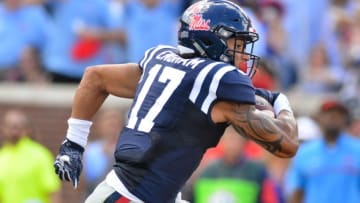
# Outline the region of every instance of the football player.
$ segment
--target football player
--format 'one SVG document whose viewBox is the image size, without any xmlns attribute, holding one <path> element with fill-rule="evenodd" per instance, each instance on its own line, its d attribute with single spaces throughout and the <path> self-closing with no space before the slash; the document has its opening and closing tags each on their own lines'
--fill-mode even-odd
<svg viewBox="0 0 360 203">
<path fill-rule="evenodd" d="M 179 192 L 185 182 L 197 167 L 205 151 L 217 144 L 227 126 L 232 125 L 238 133 L 257 142 L 270 152 L 279 157 L 293 157 L 297 150 L 298 143 L 296 122 L 287 98 L 284 94 L 254 88 L 250 79 L 254 74 L 258 57 L 252 54 L 252 48 L 258 36 L 245 12 L 238 5 L 226 0 L 204 0 L 196 3 L 185 10 L 180 20 L 181 25 L 178 34 L 179 44 L 178 48 L 162 45 L 149 49 L 138 64 L 102 65 L 88 67 L 74 97 L 71 116 L 68 121 L 68 129 L 66 138 L 61 147 L 55 163 L 56 172 L 60 178 L 70 181 L 77 186 L 82 166 L 82 154 L 86 145 L 92 118 L 109 94 L 127 98 L 134 98 L 128 117 L 128 121 L 121 133 L 116 147 L 114 168 L 87 199 L 86 203 L 101 202 L 137 202 L 156 203 L 181 202 Z M 266 98 L 274 106 L 275 118 L 255 109 L 255 93 Z"/>
</svg>

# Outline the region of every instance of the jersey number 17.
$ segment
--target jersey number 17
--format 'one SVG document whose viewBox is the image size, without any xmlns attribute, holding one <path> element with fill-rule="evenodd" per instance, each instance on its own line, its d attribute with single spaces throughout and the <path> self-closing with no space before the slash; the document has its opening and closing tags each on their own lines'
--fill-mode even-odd
<svg viewBox="0 0 360 203">
<path fill-rule="evenodd" d="M 160 64 L 157 64 L 150 69 L 149 74 L 144 82 L 144 83 L 137 96 L 136 101 L 131 110 L 129 121 L 127 127 L 134 130 L 138 121 L 138 112 L 151 87 L 154 82 L 166 83 L 161 93 L 157 99 L 154 103 L 149 109 L 144 118 L 141 119 L 139 124 L 136 129 L 136 130 L 144 132 L 150 132 L 154 124 L 154 120 L 158 115 L 164 106 L 176 89 L 180 84 L 185 75 L 185 71 L 182 71 L 168 66 L 164 66 Z M 158 78 L 157 81 L 154 79 Z"/>
</svg>

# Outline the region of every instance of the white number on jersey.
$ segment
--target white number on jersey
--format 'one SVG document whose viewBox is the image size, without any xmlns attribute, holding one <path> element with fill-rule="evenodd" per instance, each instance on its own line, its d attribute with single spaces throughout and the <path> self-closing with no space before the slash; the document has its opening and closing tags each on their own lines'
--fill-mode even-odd
<svg viewBox="0 0 360 203">
<path fill-rule="evenodd" d="M 144 118 L 141 119 L 140 123 L 137 128 L 138 131 L 146 132 L 150 132 L 154 124 L 154 120 L 176 89 L 180 84 L 185 75 L 185 72 L 168 66 L 163 67 L 161 64 L 158 64 L 152 67 L 146 80 L 138 95 L 136 102 L 131 111 L 128 124 L 127 125 L 128 128 L 135 129 L 138 119 L 137 115 L 140 108 L 156 77 L 161 73 L 160 77 L 159 76 L 158 82 L 164 83 L 168 82 L 157 99 L 153 105 L 149 110 Z M 161 72 L 161 68 L 163 71 Z"/>
</svg>

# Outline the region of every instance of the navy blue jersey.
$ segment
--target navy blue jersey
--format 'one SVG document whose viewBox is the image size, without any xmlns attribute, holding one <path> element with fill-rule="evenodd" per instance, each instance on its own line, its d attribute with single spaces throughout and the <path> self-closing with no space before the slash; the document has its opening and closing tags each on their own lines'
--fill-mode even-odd
<svg viewBox="0 0 360 203">
<path fill-rule="evenodd" d="M 224 123 L 216 124 L 211 121 L 211 109 L 216 101 L 224 100 L 252 104 L 256 103 L 254 89 L 249 78 L 235 67 L 225 63 L 203 58 L 184 59 L 179 56 L 175 48 L 166 46 L 159 46 L 148 50 L 139 64 L 143 71 L 129 115 L 128 123 L 120 135 L 115 154 L 116 162 L 114 171 L 130 192 L 147 203 L 173 202 L 177 194 L 186 181 L 197 167 L 206 149 L 216 145 L 228 124 Z"/>
</svg>

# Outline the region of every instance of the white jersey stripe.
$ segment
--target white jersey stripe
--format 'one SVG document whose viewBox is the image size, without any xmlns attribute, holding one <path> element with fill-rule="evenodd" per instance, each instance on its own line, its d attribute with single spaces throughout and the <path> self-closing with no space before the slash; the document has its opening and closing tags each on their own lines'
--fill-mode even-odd
<svg viewBox="0 0 360 203">
<path fill-rule="evenodd" d="M 151 59 L 155 53 L 159 48 L 158 47 L 155 51 L 155 48 L 150 48 L 152 49 L 148 49 L 146 52 L 144 57 L 140 63 L 140 65 L 143 69 L 143 72 L 145 72 L 145 67 Z M 142 80 L 144 76 L 144 74 L 142 74 L 141 77 L 142 78 L 140 78 L 138 83 L 140 83 Z M 130 117 L 129 122 L 132 120 Z M 147 55 L 151 54 L 150 55 L 150 56 Z"/>
<path fill-rule="evenodd" d="M 206 77 L 209 72 L 217 65 L 222 64 L 219 62 L 215 62 L 217 63 L 212 63 L 204 67 L 200 72 L 197 77 L 195 81 L 191 92 L 189 98 L 193 103 L 195 103 L 198 96 L 201 90 L 201 88 Z"/>
<path fill-rule="evenodd" d="M 166 48 L 172 48 L 174 47 L 163 45 L 159 45 L 159 46 L 154 49 L 155 48 L 152 48 L 148 50 L 149 52 L 149 53 L 145 53 L 145 57 L 144 58 L 142 61 L 142 66 L 140 66 L 144 69 L 145 69 L 145 68 L 151 59 L 152 59 L 156 52 L 157 52 L 161 49 Z M 149 54 L 150 53 L 150 56 L 147 56 L 146 54 Z M 139 64 L 141 65 L 141 63 Z"/>
<path fill-rule="evenodd" d="M 145 52 L 145 54 L 144 58 L 140 61 L 139 65 L 143 68 L 144 68 L 144 64 L 145 62 L 148 58 L 149 53 L 153 50 L 155 49 L 153 48 L 149 49 Z"/>
<path fill-rule="evenodd" d="M 144 63 L 143 68 L 144 70 L 145 68 L 151 59 L 152 59 L 156 52 L 157 52 L 161 49 L 165 47 L 160 46 L 158 47 L 151 52 L 149 57 L 148 57 Z"/>
<path fill-rule="evenodd" d="M 217 71 L 214 76 L 212 80 L 209 88 L 209 92 L 202 105 L 201 108 L 202 111 L 207 114 L 210 106 L 212 102 L 216 99 L 216 92 L 219 85 L 219 83 L 221 79 L 226 73 L 230 71 L 235 70 L 235 67 L 233 66 L 225 66 Z"/>
</svg>

